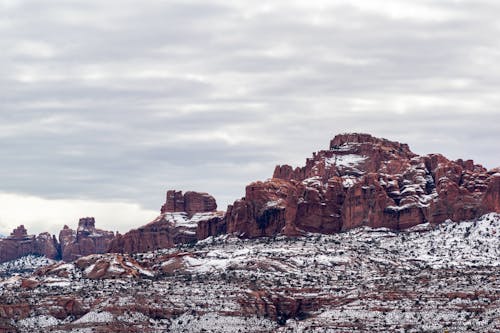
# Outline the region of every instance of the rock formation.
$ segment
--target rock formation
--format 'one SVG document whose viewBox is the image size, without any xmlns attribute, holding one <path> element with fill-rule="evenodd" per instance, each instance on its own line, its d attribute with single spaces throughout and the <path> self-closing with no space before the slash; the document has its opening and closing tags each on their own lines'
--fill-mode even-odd
<svg viewBox="0 0 500 333">
<path fill-rule="evenodd" d="M 110 231 L 106 231 L 95 228 L 95 219 L 92 217 L 86 217 L 79 220 L 78 228 L 76 232 L 65 225 L 62 231 L 60 231 L 59 238 L 62 260 L 67 261 L 71 261 L 83 256 L 94 254 L 105 253 L 107 250 L 111 241 L 114 237 L 114 233 Z"/>
<path fill-rule="evenodd" d="M 118 234 L 109 246 L 109 252 L 127 253 L 144 252 L 162 248 L 169 248 L 179 244 L 194 242 L 201 238 L 196 234 L 201 233 L 205 236 L 214 233 L 220 234 L 224 231 L 217 226 L 222 220 L 223 213 L 216 211 L 217 206 L 214 198 L 210 195 L 206 193 L 192 192 L 186 192 L 183 196 L 182 191 L 168 190 L 165 204 L 160 208 L 161 215 L 148 224 L 137 229 L 132 230 L 123 235 Z"/>
<path fill-rule="evenodd" d="M 161 208 L 161 214 L 168 212 L 186 212 L 190 217 L 195 213 L 216 211 L 217 207 L 216 200 L 212 196 L 207 193 L 188 191 L 183 195 L 182 191 L 168 190 L 166 196 L 166 200 L 165 204 Z"/>
<path fill-rule="evenodd" d="M 65 226 L 59 236 L 60 247 L 54 238 L 47 234 L 28 236 L 23 226 L 19 227 L 6 239 L 0 240 L 1 260 L 9 260 L 30 253 L 43 254 L 53 258 L 58 257 L 58 249 L 63 260 L 69 261 L 85 255 L 109 251 L 124 253 L 144 252 L 191 242 L 223 234 L 232 234 L 246 238 L 279 235 L 297 236 L 308 232 L 330 234 L 362 226 L 381 227 L 400 230 L 424 223 L 438 224 L 448 219 L 455 221 L 470 220 L 489 212 L 500 212 L 500 168 L 488 170 L 470 160 L 450 160 L 439 154 L 419 156 L 411 151 L 408 145 L 363 134 L 339 134 L 330 141 L 329 149 L 316 152 L 306 162 L 304 166 L 294 168 L 288 165 L 277 165 L 271 179 L 251 183 L 246 188 L 245 196 L 227 207 L 227 213 L 217 212 L 216 200 L 208 193 L 168 190 L 159 216 L 147 225 L 113 237 L 113 233 L 96 229 L 94 218 L 81 218 L 77 232 Z"/>
<path fill-rule="evenodd" d="M 419 157 L 409 149 L 408 145 L 374 137 L 368 134 L 341 134 L 331 140 L 329 149 L 318 152 L 306 160 L 305 166 L 294 168 L 288 165 L 280 165 L 275 168 L 273 178 L 264 182 L 256 182 L 247 186 L 245 197 L 229 207 L 224 220 L 228 232 L 245 237 L 253 237 L 306 232 L 332 233 L 361 226 L 386 227 L 397 230 L 411 227 L 425 222 L 440 223 L 448 219 L 456 221 L 476 218 L 487 212 L 500 212 L 500 174 L 497 169 L 490 171 L 470 160 L 452 161 L 437 153 Z"/>
<path fill-rule="evenodd" d="M 229 206 L 225 215 L 212 214 L 197 216 L 201 212 L 215 212 L 216 206 L 215 199 L 206 193 L 169 191 L 159 217 L 149 224 L 115 239 L 110 249 L 116 252 L 138 252 L 171 247 L 176 244 L 189 242 L 227 233 L 249 238 L 282 234 L 292 236 L 310 232 L 330 234 L 362 226 L 385 227 L 397 230 L 405 229 L 426 222 L 437 224 L 449 219 L 456 221 L 476 218 L 487 212 L 500 212 L 500 172 L 498 168 L 490 171 L 470 160 L 452 161 L 439 154 L 419 156 L 411 151 L 408 145 L 363 134 L 340 134 L 330 141 L 329 149 L 319 151 L 306 160 L 305 166 L 294 168 L 288 165 L 277 165 L 271 180 L 253 182 L 247 186 L 245 196 Z"/>
<path fill-rule="evenodd" d="M 56 239 L 48 233 L 43 233 L 37 236 L 33 235 L 28 235 L 26 228 L 22 225 L 20 225 L 7 237 L 0 240 L 0 262 L 3 262 L 19 258 L 30 254 L 35 255 L 45 256 L 52 259 L 58 258 L 58 245 Z"/>
<path fill-rule="evenodd" d="M 28 234 L 26 228 L 22 225 L 13 230 L 9 237 L 0 239 L 0 262 L 12 260 L 28 255 L 33 255 L 44 256 L 51 259 L 61 259 L 65 261 L 71 261 L 85 255 L 97 253 L 105 253 L 108 248 L 110 242 L 114 237 L 114 232 L 100 230 L 95 228 L 95 222 L 94 218 L 81 218 L 77 232 L 66 226 L 60 232 L 58 241 L 55 236 L 46 232 L 42 233 L 37 236 Z"/>
</svg>

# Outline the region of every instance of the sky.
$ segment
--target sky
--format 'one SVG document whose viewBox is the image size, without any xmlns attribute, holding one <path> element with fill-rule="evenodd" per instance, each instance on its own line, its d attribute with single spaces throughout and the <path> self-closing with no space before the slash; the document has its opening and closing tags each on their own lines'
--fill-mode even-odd
<svg viewBox="0 0 500 333">
<path fill-rule="evenodd" d="M 196 190 L 213 194 L 221 209 L 242 196 L 248 182 L 270 178 L 276 164 L 302 165 L 311 152 L 328 148 L 329 140 L 338 133 L 363 132 L 409 144 L 414 152 L 423 154 L 439 152 L 452 159 L 471 158 L 489 168 L 500 166 L 500 93 L 500 26 L 498 1 L 332 0 L 299 1 L 117 0 L 1 0 L 0 5 L 0 227 L 0 233 L 7 234 L 18 224 L 24 224 L 31 234 L 46 231 L 57 233 L 65 223 L 74 229 L 80 217 L 95 216 L 97 227 L 123 232 L 147 223 L 157 215 L 167 189 Z"/>
</svg>

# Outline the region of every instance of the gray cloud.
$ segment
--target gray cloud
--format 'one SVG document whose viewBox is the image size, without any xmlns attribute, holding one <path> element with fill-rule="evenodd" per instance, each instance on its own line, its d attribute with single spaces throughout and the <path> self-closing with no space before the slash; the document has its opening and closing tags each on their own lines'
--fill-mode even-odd
<svg viewBox="0 0 500 333">
<path fill-rule="evenodd" d="M 148 209 L 158 209 L 166 188 L 197 189 L 213 193 L 219 200 L 221 207 L 243 195 L 245 183 L 270 177 L 276 163 L 301 164 L 311 152 L 327 147 L 330 138 L 338 132 L 361 131 L 406 142 L 418 153 L 441 152 L 453 158 L 471 157 L 489 167 L 500 166 L 498 144 L 500 55 L 499 26 L 496 18 L 500 5 L 493 1 L 376 1 L 276 2 L 263 4 L 247 1 L 225 2 L 181 1 L 175 2 L 141 1 L 35 1 L 5 1 L 0 7 L 0 135 L 0 191 L 55 199 L 118 200 L 139 204 Z"/>
</svg>

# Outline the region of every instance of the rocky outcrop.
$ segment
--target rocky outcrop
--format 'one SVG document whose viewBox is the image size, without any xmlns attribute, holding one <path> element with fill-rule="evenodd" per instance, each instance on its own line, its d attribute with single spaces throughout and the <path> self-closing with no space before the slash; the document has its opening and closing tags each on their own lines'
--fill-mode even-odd
<svg viewBox="0 0 500 333">
<path fill-rule="evenodd" d="M 482 200 L 482 204 L 486 211 L 493 211 L 497 212 L 500 211 L 500 170 L 494 170 L 490 177 L 489 176 L 485 194 Z"/>
<path fill-rule="evenodd" d="M 328 150 L 321 150 L 306 160 L 305 166 L 294 168 L 288 165 L 277 166 L 271 179 L 251 183 L 246 188 L 245 196 L 227 207 L 226 215 L 208 213 L 216 210 L 215 199 L 206 193 L 169 191 L 159 217 L 147 225 L 116 238 L 110 249 L 117 252 L 138 252 L 170 247 L 180 243 L 190 242 L 227 233 L 247 238 L 279 235 L 295 236 L 310 232 L 330 234 L 362 226 L 390 228 L 396 230 L 406 229 L 426 222 L 437 224 L 449 219 L 457 221 L 476 218 L 487 212 L 500 212 L 500 173 L 498 169 L 489 171 L 470 160 L 452 161 L 439 154 L 419 156 L 411 151 L 408 145 L 364 134 L 340 134 L 332 139 Z M 195 217 L 203 211 L 208 215 Z"/>
<path fill-rule="evenodd" d="M 80 258 L 73 263 L 79 269 L 83 271 L 84 276 L 90 279 L 128 278 L 152 277 L 154 274 L 140 265 L 137 261 L 127 256 L 116 254 L 108 254 L 104 255 L 91 255 Z"/>
<path fill-rule="evenodd" d="M 205 212 L 209 212 L 216 211 L 217 207 L 216 200 L 212 196 L 207 193 L 188 191 L 183 195 L 182 191 L 168 190 L 166 196 L 166 200 L 165 204 L 161 208 L 161 213 L 172 212 L 186 212 L 190 216 L 196 213 Z"/>
<path fill-rule="evenodd" d="M 10 261 L 30 254 L 44 256 L 51 259 L 55 259 L 59 256 L 57 239 L 54 237 L 47 233 L 43 233 L 37 236 L 33 235 L 28 235 L 26 228 L 22 225 L 20 225 L 7 237 L 0 240 L 0 262 Z"/>
<path fill-rule="evenodd" d="M 217 206 L 214 198 L 210 195 L 206 193 L 192 192 L 187 192 L 183 195 L 181 191 L 168 190 L 166 198 L 166 202 L 161 208 L 159 216 L 149 223 L 139 228 L 130 231 L 123 235 L 119 234 L 113 239 L 108 248 L 108 252 L 123 253 L 130 253 L 145 252 L 163 248 L 169 248 L 179 244 L 195 242 L 199 239 L 205 238 L 212 234 L 217 234 L 225 232 L 225 226 L 221 223 L 223 214 L 224 213 L 215 211 Z"/>
<path fill-rule="evenodd" d="M 76 232 L 65 225 L 62 231 L 60 231 L 59 238 L 62 260 L 67 261 L 71 261 L 83 256 L 94 254 L 105 253 L 114 237 L 114 233 L 110 231 L 106 231 L 95 228 L 95 219 L 92 217 L 86 217 L 79 220 L 78 228 Z"/>
<path fill-rule="evenodd" d="M 306 232 L 332 233 L 361 226 L 386 227 L 397 230 L 404 229 L 426 222 L 441 223 L 448 219 L 458 221 L 476 218 L 487 212 L 500 212 L 500 174 L 498 168 L 490 171 L 470 160 L 452 161 L 439 154 L 419 156 L 412 152 L 408 145 L 374 137 L 368 134 L 341 134 L 331 140 L 329 149 L 317 152 L 307 159 L 305 166 L 294 168 L 288 165 L 276 166 L 272 179 L 251 184 L 247 187 L 246 196 L 229 206 L 225 219 L 227 232 L 246 237 L 253 237 Z"/>
<path fill-rule="evenodd" d="M 55 236 L 48 233 L 49 232 L 45 232 L 38 235 L 35 240 L 35 253 L 44 256 L 51 259 L 59 259 L 60 256 L 59 245 Z"/>
<path fill-rule="evenodd" d="M 287 227 L 293 227 L 291 224 L 296 218 L 298 203 L 298 188 L 288 181 L 276 179 L 272 181 L 252 183 L 246 187 L 246 194 L 244 198 L 235 202 L 232 206 L 229 206 L 226 216 L 227 232 L 237 234 L 244 237 L 249 237 L 272 236 L 277 234 L 286 229 L 289 234 L 295 231 Z"/>
<path fill-rule="evenodd" d="M 13 230 L 9 237 L 0 239 L 0 262 L 10 261 L 28 255 L 33 255 L 44 256 L 51 259 L 61 259 L 65 261 L 71 261 L 86 255 L 98 253 L 105 253 L 108 248 L 111 241 L 114 237 L 114 233 L 109 231 L 100 230 L 95 228 L 95 218 L 86 218 L 80 219 L 77 232 L 65 225 L 60 232 L 58 241 L 55 236 L 46 232 L 42 233 L 37 236 L 28 234 L 26 228 L 22 225 Z"/>
</svg>

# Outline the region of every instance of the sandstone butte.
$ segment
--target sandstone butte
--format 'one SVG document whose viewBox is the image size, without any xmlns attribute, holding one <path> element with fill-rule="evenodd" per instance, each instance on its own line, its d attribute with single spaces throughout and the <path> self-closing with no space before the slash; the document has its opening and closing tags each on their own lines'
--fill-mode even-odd
<svg viewBox="0 0 500 333">
<path fill-rule="evenodd" d="M 267 237 L 278 235 L 295 236 L 310 232 L 331 234 L 362 226 L 381 227 L 400 230 L 424 223 L 439 224 L 448 219 L 459 221 L 473 219 L 489 212 L 500 212 L 500 168 L 489 170 L 471 160 L 450 160 L 440 154 L 418 155 L 412 152 L 408 145 L 374 137 L 368 134 L 339 134 L 331 140 L 329 149 L 316 152 L 306 160 L 305 166 L 294 168 L 288 165 L 277 165 L 271 179 L 251 183 L 246 188 L 246 195 L 227 207 L 227 212 L 218 211 L 215 199 L 207 193 L 168 190 L 165 203 L 161 208 L 159 216 L 150 223 L 121 235 L 96 229 L 93 218 L 81 218 L 77 232 L 65 226 L 59 236 L 59 240 L 47 233 L 29 237 L 22 225 L 8 237 L 0 241 L 0 261 L 10 260 L 30 253 L 71 261 L 88 254 L 109 252 L 132 253 L 172 247 L 177 244 L 194 242 L 212 236 L 231 234 L 245 238 Z"/>
</svg>

